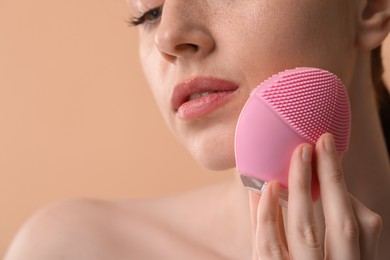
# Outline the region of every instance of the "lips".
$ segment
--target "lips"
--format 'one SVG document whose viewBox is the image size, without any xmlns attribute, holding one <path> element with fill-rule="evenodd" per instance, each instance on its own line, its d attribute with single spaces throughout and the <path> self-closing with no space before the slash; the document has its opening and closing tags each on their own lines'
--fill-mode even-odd
<svg viewBox="0 0 390 260">
<path fill-rule="evenodd" d="M 194 119 L 210 113 L 229 102 L 238 88 L 238 85 L 232 82 L 220 79 L 205 77 L 199 77 L 182 82 L 176 85 L 173 92 L 171 100 L 172 109 L 177 113 L 180 118 L 187 119 Z"/>
</svg>

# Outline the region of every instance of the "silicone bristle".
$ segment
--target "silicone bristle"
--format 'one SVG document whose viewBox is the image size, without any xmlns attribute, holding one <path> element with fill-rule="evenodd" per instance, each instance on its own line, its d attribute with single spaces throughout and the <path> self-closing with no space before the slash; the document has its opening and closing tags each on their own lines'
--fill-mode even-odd
<svg viewBox="0 0 390 260">
<path fill-rule="evenodd" d="M 270 106 L 277 112 L 282 119 L 304 138 L 313 143 L 315 143 L 322 134 L 326 132 L 333 133 L 337 150 L 344 153 L 348 148 L 349 143 L 350 121 L 350 106 L 346 90 L 341 81 L 334 75 L 330 72 L 314 68 L 299 68 L 292 70 L 288 70 L 278 74 L 269 79 L 266 83 L 266 87 L 260 88 L 259 95 Z"/>
</svg>

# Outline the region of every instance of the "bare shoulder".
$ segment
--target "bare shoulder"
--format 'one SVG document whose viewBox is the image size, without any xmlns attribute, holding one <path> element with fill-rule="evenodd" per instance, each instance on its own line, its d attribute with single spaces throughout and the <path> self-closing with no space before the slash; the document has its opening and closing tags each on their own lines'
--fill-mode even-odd
<svg viewBox="0 0 390 260">
<path fill-rule="evenodd" d="M 111 247 L 115 244 L 111 237 L 110 224 L 115 218 L 116 213 L 115 204 L 103 201 L 88 199 L 73 199 L 50 205 L 36 212 L 21 228 L 10 247 L 6 256 L 5 260 L 32 259 L 90 259 L 92 258 L 79 257 L 103 252 L 105 247 Z M 95 259 L 107 259 L 102 254 L 102 258 Z M 112 244 L 106 244 L 112 240 Z"/>
<path fill-rule="evenodd" d="M 42 209 L 32 216 L 21 228 L 8 251 L 5 260 L 37 259 L 41 260 L 50 259 L 137 259 L 194 259 L 192 253 L 201 254 L 210 259 L 214 259 L 212 252 L 205 248 L 196 241 L 196 232 L 202 233 L 196 229 L 194 217 L 200 218 L 199 212 L 194 215 L 197 210 L 197 203 L 202 204 L 199 199 L 200 195 L 205 193 L 204 191 L 169 197 L 137 200 L 132 199 L 119 201 L 108 201 L 88 199 L 74 199 L 56 203 Z"/>
</svg>

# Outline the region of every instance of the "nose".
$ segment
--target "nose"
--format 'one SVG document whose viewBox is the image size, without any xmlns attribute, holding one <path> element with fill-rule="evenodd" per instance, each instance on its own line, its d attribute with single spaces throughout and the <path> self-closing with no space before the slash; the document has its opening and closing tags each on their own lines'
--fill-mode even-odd
<svg viewBox="0 0 390 260">
<path fill-rule="evenodd" d="M 207 56 L 215 47 L 215 43 L 210 31 L 208 31 L 206 22 L 203 18 L 206 14 L 200 14 L 202 11 L 193 4 L 195 1 L 187 1 L 180 0 L 176 1 L 167 1 L 165 2 L 159 26 L 155 35 L 155 43 L 159 51 L 164 58 L 170 62 L 174 62 L 178 60 L 193 59 L 198 59 Z M 187 3 L 192 2 L 192 4 Z"/>
</svg>

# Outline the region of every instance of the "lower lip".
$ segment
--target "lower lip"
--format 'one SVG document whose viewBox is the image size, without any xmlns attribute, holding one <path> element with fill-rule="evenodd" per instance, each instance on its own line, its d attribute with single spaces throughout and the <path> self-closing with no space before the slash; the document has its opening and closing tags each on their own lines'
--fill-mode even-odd
<svg viewBox="0 0 390 260">
<path fill-rule="evenodd" d="M 198 118 L 208 114 L 216 110 L 222 106 L 228 103 L 233 97 L 236 92 L 235 90 L 231 91 L 221 91 L 206 95 L 196 99 L 190 100 L 184 103 L 178 108 L 177 113 L 180 118 L 188 120 Z"/>
</svg>

